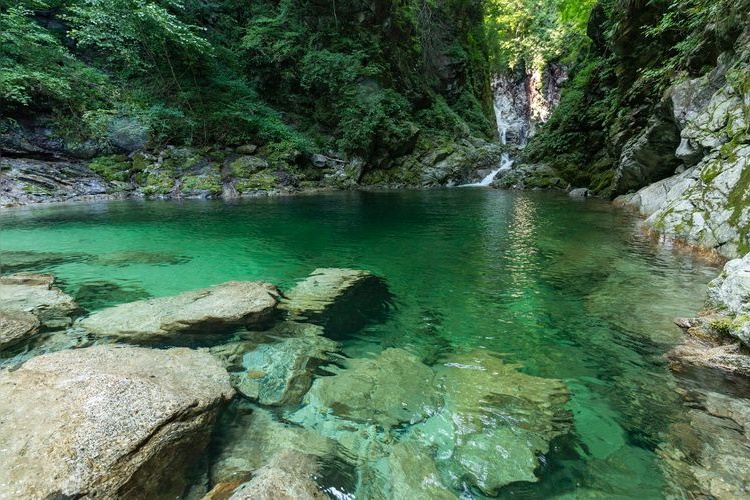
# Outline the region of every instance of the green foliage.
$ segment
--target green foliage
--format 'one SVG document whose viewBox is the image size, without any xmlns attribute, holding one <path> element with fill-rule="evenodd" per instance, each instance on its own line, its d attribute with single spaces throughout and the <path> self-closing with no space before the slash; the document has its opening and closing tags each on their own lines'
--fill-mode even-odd
<svg viewBox="0 0 750 500">
<path fill-rule="evenodd" d="M 530 69 L 541 69 L 547 62 L 565 57 L 574 57 L 580 49 L 587 41 L 585 36 L 588 17 L 597 0 L 486 0 L 485 5 L 485 21 L 489 33 L 493 68 L 497 71 L 514 68 L 523 65 Z"/>
</svg>

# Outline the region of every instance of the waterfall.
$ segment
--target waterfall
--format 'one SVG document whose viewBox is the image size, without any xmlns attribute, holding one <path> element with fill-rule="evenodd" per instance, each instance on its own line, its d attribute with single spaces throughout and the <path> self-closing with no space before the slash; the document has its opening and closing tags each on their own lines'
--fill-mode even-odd
<svg viewBox="0 0 750 500">
<path fill-rule="evenodd" d="M 501 162 L 498 168 L 493 170 L 488 174 L 480 181 L 475 183 L 461 185 L 460 187 L 485 187 L 490 185 L 493 181 L 498 173 L 508 170 L 513 166 L 513 162 L 507 153 L 503 153 L 501 158 Z"/>
</svg>

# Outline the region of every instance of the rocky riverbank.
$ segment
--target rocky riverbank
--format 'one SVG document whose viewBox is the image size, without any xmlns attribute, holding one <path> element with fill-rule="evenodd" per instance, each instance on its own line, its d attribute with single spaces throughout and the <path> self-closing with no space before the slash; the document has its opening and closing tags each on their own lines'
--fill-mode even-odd
<svg viewBox="0 0 750 500">
<path fill-rule="evenodd" d="M 281 152 L 272 144 L 261 146 L 246 144 L 233 147 L 218 146 L 198 148 L 169 146 L 149 150 L 138 126 L 114 130 L 106 146 L 84 148 L 79 144 L 69 144 L 55 136 L 54 128 L 35 122 L 22 126 L 18 124 L 0 133 L 0 207 L 59 201 L 128 198 L 181 199 L 186 198 L 232 199 L 244 197 L 371 187 L 387 188 L 452 186 L 476 181 L 499 164 L 503 149 L 499 144 L 469 137 L 434 148 L 418 148 L 383 165 L 370 164 L 360 158 L 348 158 L 332 152 L 308 154 L 292 149 Z"/>
</svg>

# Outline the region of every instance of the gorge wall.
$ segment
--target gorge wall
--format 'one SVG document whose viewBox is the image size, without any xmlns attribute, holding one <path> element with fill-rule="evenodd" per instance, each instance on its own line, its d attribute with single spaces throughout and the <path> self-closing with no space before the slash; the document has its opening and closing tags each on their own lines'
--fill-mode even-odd
<svg viewBox="0 0 750 500">
<path fill-rule="evenodd" d="M 673 2 L 599 2 L 591 14 L 588 26 L 589 50 L 580 55 L 558 106 L 541 133 L 531 141 L 523 156 L 529 176 L 557 176 L 557 187 L 585 187 L 602 196 L 617 198 L 618 203 L 634 207 L 647 217 L 646 226 L 668 238 L 702 246 L 730 258 L 750 251 L 748 228 L 750 224 L 750 96 L 750 2 L 746 1 L 713 3 L 677 1 Z M 684 14 L 689 2 L 693 14 Z"/>
</svg>

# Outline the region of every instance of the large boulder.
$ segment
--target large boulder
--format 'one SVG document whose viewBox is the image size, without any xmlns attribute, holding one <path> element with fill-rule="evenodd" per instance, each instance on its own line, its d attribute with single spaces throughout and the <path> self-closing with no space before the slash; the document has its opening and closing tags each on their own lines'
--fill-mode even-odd
<svg viewBox="0 0 750 500">
<path fill-rule="evenodd" d="M 317 324 L 325 327 L 327 334 L 334 336 L 353 332 L 384 313 L 390 294 L 384 281 L 367 271 L 336 268 L 317 268 L 309 276 L 298 283 L 291 289 L 285 293 L 286 300 L 280 304 L 280 308 L 288 312 L 289 319 Z"/>
<path fill-rule="evenodd" d="M 212 287 L 186 292 L 175 296 L 155 298 L 123 304 L 99 311 L 80 321 L 79 326 L 97 335 L 118 337 L 133 342 L 145 342 L 168 339 L 175 340 L 175 336 L 182 333 L 202 334 L 222 331 L 236 326 L 260 324 L 269 318 L 276 309 L 278 292 L 274 286 L 261 282 L 229 282 Z"/>
<path fill-rule="evenodd" d="M 423 445 L 436 448 L 437 463 L 445 479 L 458 488 L 466 480 L 488 495 L 494 495 L 503 486 L 519 481 L 534 482 L 538 480 L 534 472 L 539 465 L 539 455 L 547 452 L 552 439 L 567 432 L 569 428 L 569 416 L 563 408 L 568 398 L 567 388 L 561 381 L 530 376 L 519 372 L 517 366 L 508 365 L 486 351 L 478 350 L 453 356 L 438 371 L 444 390 L 445 403 L 442 408 L 410 431 L 412 437 Z"/>
<path fill-rule="evenodd" d="M 79 312 L 79 307 L 73 299 L 54 285 L 55 279 L 52 275 L 24 273 L 18 273 L 0 277 L 0 310 L 26 312 L 35 315 L 44 327 L 49 328 L 63 327 L 68 325 L 72 322 L 71 318 Z"/>
<path fill-rule="evenodd" d="M 163 350 L 108 345 L 59 352 L 33 358 L 17 369 L 0 372 L 0 422 L 0 482 L 3 486 L 2 496 L 10 498 L 73 498 L 84 497 L 117 498 L 173 498 L 183 494 L 189 481 L 188 475 L 205 450 L 218 411 L 233 394 L 227 373 L 210 354 L 182 348 Z"/>
</svg>

